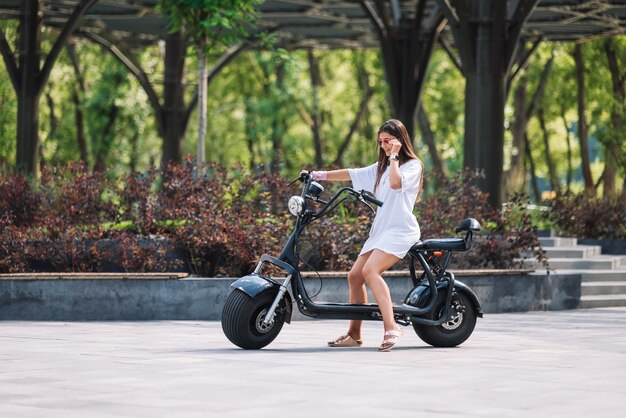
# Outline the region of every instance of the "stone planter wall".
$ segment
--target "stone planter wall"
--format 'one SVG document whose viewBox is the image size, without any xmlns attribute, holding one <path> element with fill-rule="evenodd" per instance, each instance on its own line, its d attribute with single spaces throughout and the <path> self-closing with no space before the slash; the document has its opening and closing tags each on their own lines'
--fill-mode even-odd
<svg viewBox="0 0 626 418">
<path fill-rule="evenodd" d="M 230 291 L 231 278 L 165 278 L 156 276 L 116 278 L 110 276 L 76 277 L 68 278 L 58 274 L 45 277 L 0 277 L 0 320 L 42 320 L 65 321 L 96 320 L 219 320 L 223 305 Z M 556 275 L 534 274 L 489 274 L 480 272 L 470 275 L 457 275 L 457 279 L 469 285 L 478 296 L 486 313 L 574 309 L 579 306 L 581 274 Z M 338 302 L 347 302 L 348 290 L 344 272 L 322 278 L 312 277 L 304 278 L 310 295 L 316 294 L 322 283 L 322 288 L 315 300 Z M 394 272 L 394 276 L 385 278 L 389 285 L 394 302 L 401 302 L 411 288 L 410 278 L 401 272 Z M 293 319 L 305 319 L 298 312 Z"/>
</svg>

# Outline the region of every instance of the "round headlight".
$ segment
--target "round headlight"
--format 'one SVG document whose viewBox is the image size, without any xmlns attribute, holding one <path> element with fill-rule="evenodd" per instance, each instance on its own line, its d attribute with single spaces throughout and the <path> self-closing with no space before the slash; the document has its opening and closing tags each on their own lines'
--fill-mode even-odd
<svg viewBox="0 0 626 418">
<path fill-rule="evenodd" d="M 292 196 L 289 200 L 288 204 L 288 208 L 291 214 L 295 216 L 297 216 L 303 212 L 305 201 L 301 196 Z"/>
</svg>

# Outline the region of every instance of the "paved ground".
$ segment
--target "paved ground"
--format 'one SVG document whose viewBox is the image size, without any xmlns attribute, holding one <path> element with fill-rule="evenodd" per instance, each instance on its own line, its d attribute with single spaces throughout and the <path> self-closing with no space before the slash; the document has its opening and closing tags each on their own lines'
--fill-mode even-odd
<svg viewBox="0 0 626 418">
<path fill-rule="evenodd" d="M 31 322 L 0 322 L 0 417 L 196 416 L 263 417 L 291 415 L 299 417 L 368 417 L 409 416 L 462 417 L 624 417 L 626 376 L 626 308 L 513 314 L 492 314 L 479 321 L 474 335 L 463 346 L 453 349 L 433 349 L 423 344 L 409 328 L 395 351 L 380 354 L 375 349 L 381 338 L 381 323 L 365 323 L 365 346 L 357 349 L 326 349 L 324 341 L 341 333 L 345 323 L 334 321 L 298 321 L 286 326 L 273 344 L 259 352 L 236 349 L 222 334 L 220 322 L 93 322 L 71 323 Z"/>
</svg>

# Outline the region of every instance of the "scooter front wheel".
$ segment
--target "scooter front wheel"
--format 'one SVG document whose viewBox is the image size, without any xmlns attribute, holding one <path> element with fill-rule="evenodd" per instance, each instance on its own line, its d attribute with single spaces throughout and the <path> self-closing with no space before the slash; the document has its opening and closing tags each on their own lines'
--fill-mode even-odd
<svg viewBox="0 0 626 418">
<path fill-rule="evenodd" d="M 456 309 L 456 315 L 447 322 L 437 326 L 427 325 L 413 322 L 413 327 L 419 337 L 426 343 L 436 347 L 454 347 L 459 345 L 466 341 L 473 332 L 476 322 L 476 310 L 472 302 L 467 296 L 462 293 L 454 293 L 451 302 L 451 308 Z M 445 310 L 445 295 L 442 294 L 432 314 L 429 315 L 429 319 L 439 319 L 443 314 Z"/>
<path fill-rule="evenodd" d="M 234 344 L 243 349 L 260 349 L 271 343 L 281 331 L 285 320 L 285 299 L 283 298 L 278 305 L 273 323 L 265 324 L 263 320 L 273 301 L 275 296 L 269 293 L 263 293 L 253 298 L 239 289 L 235 289 L 229 296 L 224 305 L 221 321 L 224 334 Z"/>
</svg>

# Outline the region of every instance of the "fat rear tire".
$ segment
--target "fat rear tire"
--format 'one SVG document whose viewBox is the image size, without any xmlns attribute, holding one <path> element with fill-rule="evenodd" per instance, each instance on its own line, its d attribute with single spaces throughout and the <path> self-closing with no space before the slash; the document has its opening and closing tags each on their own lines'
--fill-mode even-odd
<svg viewBox="0 0 626 418">
<path fill-rule="evenodd" d="M 237 346 L 244 349 L 260 349 L 271 343 L 281 331 L 285 320 L 285 299 L 283 298 L 277 308 L 274 323 L 264 327 L 261 322 L 274 299 L 275 294 L 263 293 L 253 298 L 239 289 L 234 289 L 226 301 L 222 313 L 221 321 L 223 332 L 230 341 Z"/>
<path fill-rule="evenodd" d="M 435 326 L 431 326 L 417 323 L 413 323 L 414 330 L 423 341 L 435 347 L 454 347 L 459 345 L 466 341 L 473 332 L 476 322 L 476 310 L 474 305 L 470 299 L 462 293 L 454 293 L 451 302 L 453 306 L 457 304 L 462 311 L 457 317 L 450 321 L 441 325 Z M 445 295 L 439 295 L 444 297 L 439 300 L 431 314 L 428 315 L 428 319 L 436 319 L 440 318 L 444 311 L 445 299 Z"/>
</svg>

